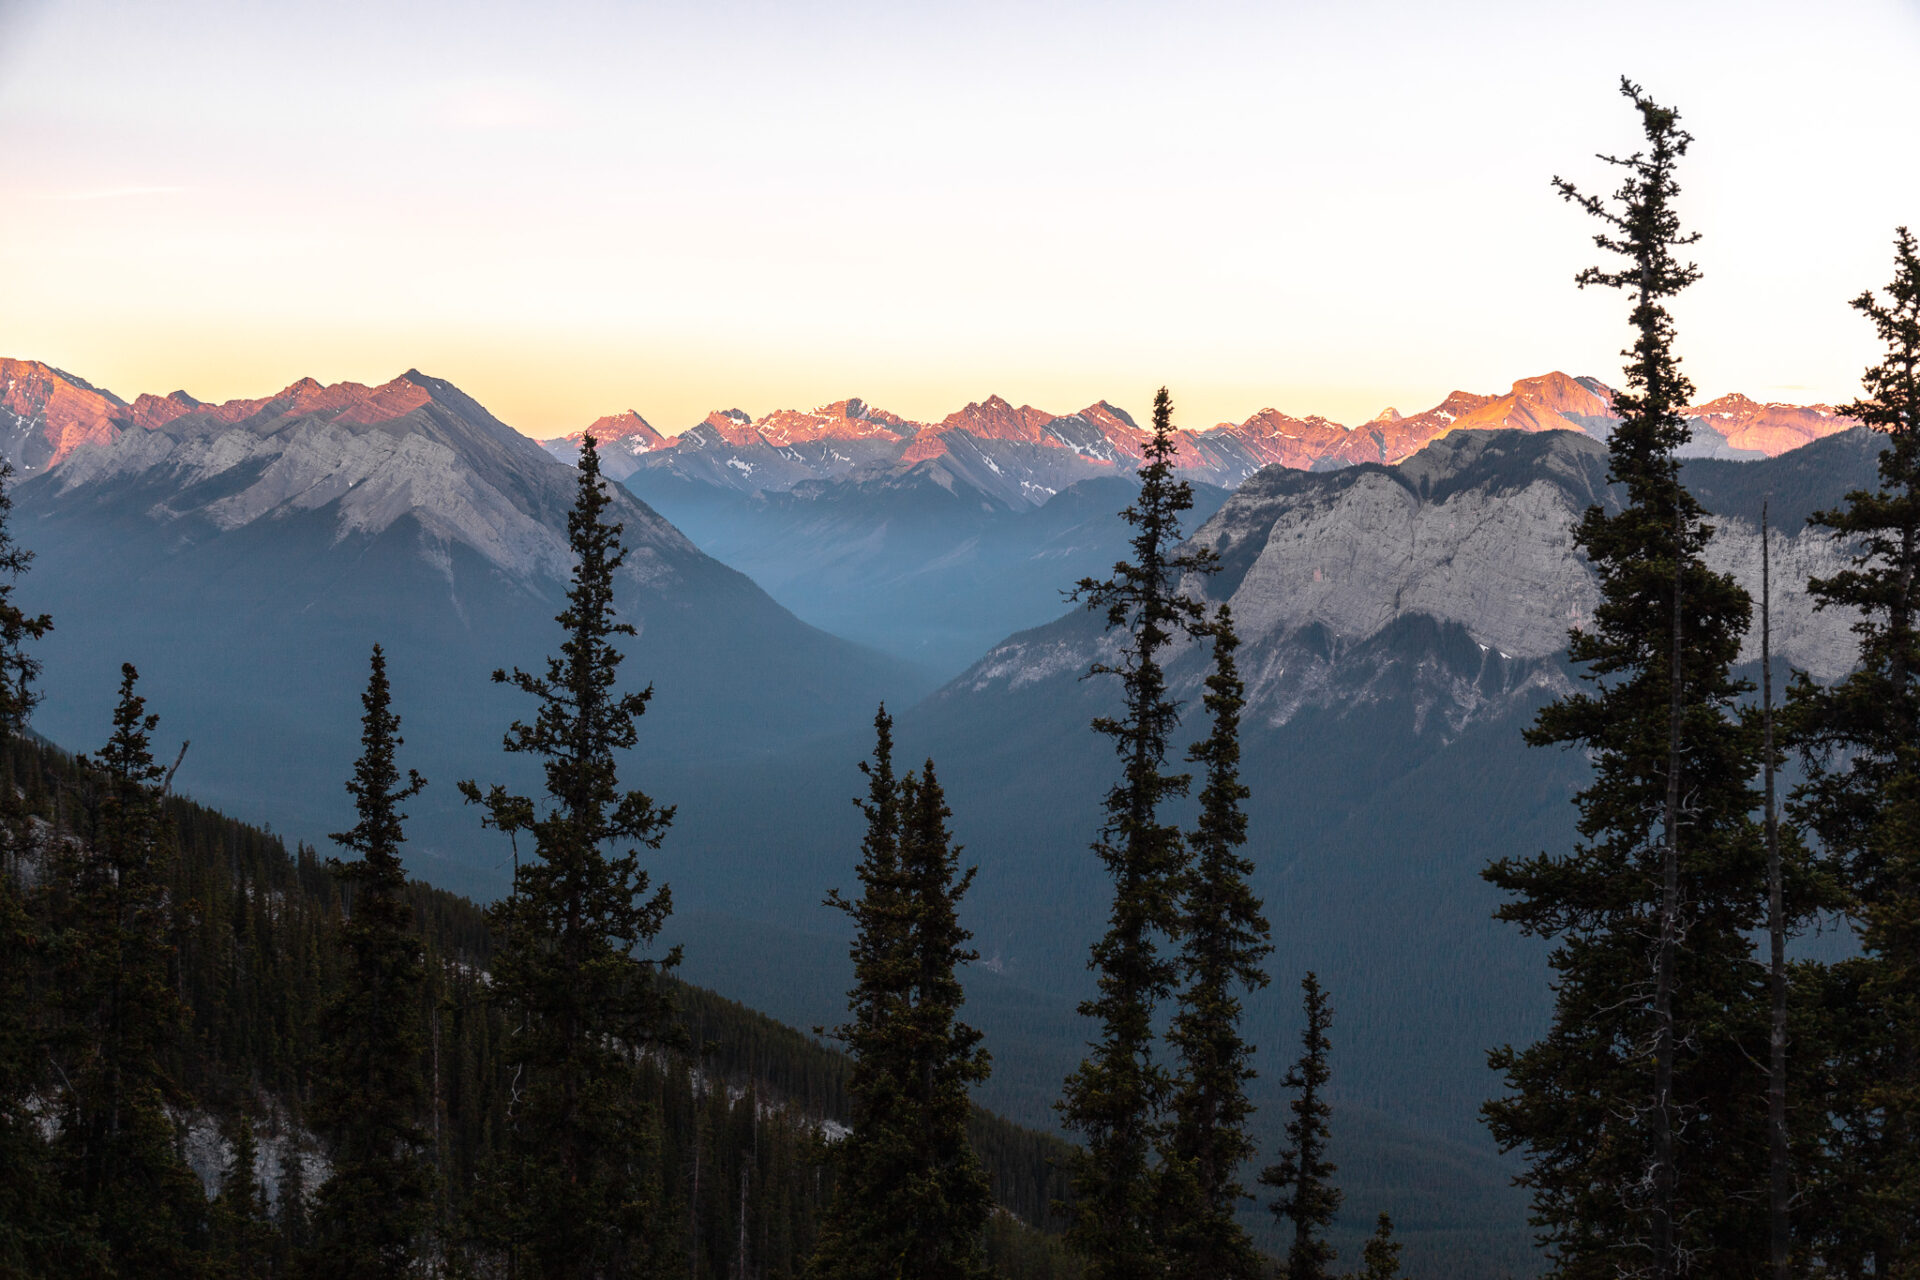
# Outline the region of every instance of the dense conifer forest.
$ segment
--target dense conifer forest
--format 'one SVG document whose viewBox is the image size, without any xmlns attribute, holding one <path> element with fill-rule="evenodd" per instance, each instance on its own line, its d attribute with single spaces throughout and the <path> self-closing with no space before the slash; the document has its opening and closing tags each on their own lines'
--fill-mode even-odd
<svg viewBox="0 0 1920 1280">
<path fill-rule="evenodd" d="M 335 940 L 344 920 L 343 891 L 319 854 L 176 796 L 161 808 L 174 848 L 160 880 L 166 902 L 177 905 L 162 933 L 168 983 L 186 1016 L 179 1035 L 157 1053 L 156 1067 L 196 1172 L 223 1187 L 243 1123 L 255 1144 L 253 1245 L 227 1214 L 233 1195 L 207 1203 L 181 1229 L 199 1256 L 182 1274 L 289 1275 L 309 1240 L 313 1178 L 331 1168 L 310 1114 L 322 1052 L 320 1015 L 339 989 L 344 959 Z M 651 1175 L 674 1224 L 670 1231 L 684 1276 L 796 1276 L 803 1272 L 834 1178 L 826 1136 L 848 1119 L 848 1059 L 833 1048 L 711 992 L 669 980 L 666 986 L 687 1046 L 648 1061 L 641 1082 L 660 1119 L 660 1153 Z M 415 1014 L 421 1039 L 434 1231 L 455 1258 L 468 1255 L 465 1223 L 474 1177 L 492 1153 L 511 1089 L 498 1053 L 506 1029 L 486 990 L 495 942 L 481 907 L 414 880 L 404 890 L 425 952 L 423 995 Z M 986 1232 L 997 1273 L 1016 1277 L 1070 1275 L 1057 1242 L 1023 1224 L 1051 1225 L 1065 1143 L 974 1109 L 966 1129 L 1000 1208 Z M 86 1217 L 58 1187 L 59 1150 L 43 1150 L 47 1217 L 30 1216 L 11 1198 L 0 1236 L 0 1275 L 122 1274 L 86 1235 Z M 73 755 L 25 738 L 0 750 L 0 765 L 37 823 L 62 823 L 85 799 L 88 777 Z M 72 1043 L 54 999 L 50 921 L 35 908 L 9 940 L 27 998 L 21 1032 L 44 1047 Z M 25 1108 L 31 1142 L 52 1118 L 36 1103 Z M 32 890 L 49 888 L 38 863 L 19 868 Z M 295 1193 L 286 1171 L 297 1164 L 306 1184 Z"/>
</svg>

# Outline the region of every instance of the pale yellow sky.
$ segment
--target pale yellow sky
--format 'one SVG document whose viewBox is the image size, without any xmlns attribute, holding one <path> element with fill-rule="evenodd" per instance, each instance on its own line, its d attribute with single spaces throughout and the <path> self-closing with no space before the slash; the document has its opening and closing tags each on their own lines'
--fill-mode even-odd
<svg viewBox="0 0 1920 1280">
<path fill-rule="evenodd" d="M 1548 190 L 1553 173 L 1611 187 L 1593 151 L 1632 148 L 1634 119 L 1613 88 L 1623 70 L 1678 107 L 1699 139 L 1682 175 L 1706 279 L 1678 307 L 1682 350 L 1703 394 L 1798 400 L 1848 398 L 1873 341 L 1845 300 L 1888 277 L 1893 225 L 1920 220 L 1911 120 L 1920 13 L 1913 3 L 1315 4 L 224 4 L 0 3 L 0 354 L 48 360 L 125 395 L 183 387 L 206 400 L 267 393 L 302 376 L 381 382 L 412 366 L 455 381 L 516 427 L 545 436 L 630 407 L 671 432 L 722 406 L 760 412 L 854 396 L 927 420 L 991 393 L 1065 412 L 1101 397 L 1140 411 L 1164 381 L 1186 426 L 1241 419 L 1265 405 L 1352 422 L 1555 368 L 1613 378 L 1625 332 L 1619 299 L 1574 290 L 1570 275 L 1592 257 L 1588 226 Z"/>
</svg>

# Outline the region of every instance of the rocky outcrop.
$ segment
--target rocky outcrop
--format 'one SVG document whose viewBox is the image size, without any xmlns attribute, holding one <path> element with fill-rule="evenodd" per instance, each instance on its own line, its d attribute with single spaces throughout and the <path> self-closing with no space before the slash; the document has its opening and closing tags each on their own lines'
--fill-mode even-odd
<svg viewBox="0 0 1920 1280">
<path fill-rule="evenodd" d="M 1444 436 L 1398 466 L 1366 464 L 1324 474 L 1269 467 L 1248 480 L 1192 539 L 1220 555 L 1221 573 L 1187 588 L 1231 603 L 1243 641 L 1250 713 L 1273 729 L 1308 707 L 1338 706 L 1392 696 L 1408 700 L 1418 720 L 1452 734 L 1477 719 L 1500 714 L 1533 691 L 1570 688 L 1562 663 L 1568 631 L 1587 624 L 1599 599 L 1598 581 L 1573 539 L 1574 524 L 1589 506 L 1617 501 L 1607 488 L 1605 447 L 1583 433 L 1464 430 Z M 1840 610 L 1815 610 L 1805 582 L 1841 566 L 1841 550 L 1826 534 L 1797 527 L 1773 533 L 1774 653 L 1822 681 L 1842 676 L 1853 660 L 1852 615 Z M 1076 677 L 1106 655 L 1107 638 L 1077 614 L 999 645 L 949 690 L 980 694 Z M 1759 597 L 1761 543 L 1754 513 L 1721 513 L 1707 560 Z M 1871 451 L 1838 448 L 1828 484 L 1836 495 L 1865 478 Z M 1203 673 L 1196 655 L 1173 659 L 1182 687 L 1190 697 Z M 1750 638 L 1743 660 L 1757 660 L 1758 636 Z"/>
<path fill-rule="evenodd" d="M 49 365 L 34 361 L 0 359 L 0 451 L 18 474 L 27 475 L 47 469 L 84 445 L 105 443 L 113 439 L 129 407 L 117 397 Z"/>
</svg>

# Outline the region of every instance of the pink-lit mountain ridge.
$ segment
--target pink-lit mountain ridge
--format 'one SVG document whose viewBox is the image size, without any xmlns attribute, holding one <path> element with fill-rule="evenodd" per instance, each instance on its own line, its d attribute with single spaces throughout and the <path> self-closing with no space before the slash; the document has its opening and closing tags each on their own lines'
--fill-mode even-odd
<svg viewBox="0 0 1920 1280">
<path fill-rule="evenodd" d="M 988 397 L 933 423 L 917 423 L 852 398 L 806 411 L 781 409 L 755 419 L 737 409 L 718 411 L 675 437 L 662 434 L 632 409 L 592 423 L 610 474 L 620 479 L 642 469 L 660 469 L 743 492 L 783 490 L 800 481 L 874 476 L 918 467 L 935 479 L 959 479 L 1016 506 L 1038 505 L 1075 480 L 1130 470 L 1148 433 L 1125 411 L 1103 400 L 1067 415 Z M 1365 462 L 1396 464 L 1450 431 L 1475 428 L 1566 429 L 1604 437 L 1614 420 L 1612 390 L 1596 379 L 1556 372 L 1519 380 L 1503 395 L 1456 391 L 1428 410 L 1407 416 L 1390 409 L 1357 427 L 1263 408 L 1242 422 L 1180 432 L 1180 465 L 1192 478 L 1231 488 L 1267 464 L 1319 470 Z M 0 358 L 0 450 L 22 475 L 45 470 L 85 444 L 104 444 L 126 429 L 155 429 L 183 417 L 234 423 L 255 417 L 272 404 L 361 424 L 397 418 L 418 408 L 421 392 L 403 379 L 377 387 L 302 379 L 273 396 L 206 405 L 184 391 L 125 399 L 42 362 Z M 1771 457 L 1853 425 L 1830 406 L 1763 403 L 1733 393 L 1693 407 L 1694 456 Z M 564 461 L 577 455 L 580 432 L 541 443 Z"/>
<path fill-rule="evenodd" d="M 1038 505 L 1075 480 L 1129 470 L 1138 462 L 1147 433 L 1130 414 L 1104 401 L 1064 416 L 992 396 L 929 424 L 915 423 L 852 398 L 809 411 L 779 410 L 756 420 L 736 409 L 717 412 L 678 436 L 664 436 L 633 411 L 594 423 L 608 472 L 623 480 L 643 470 L 671 472 L 683 479 L 746 492 L 785 490 L 802 481 L 876 477 L 918 468 L 947 487 L 956 479 L 1015 507 Z M 1572 430 L 1603 439 L 1616 421 L 1612 390 L 1598 380 L 1556 372 L 1520 380 L 1500 396 L 1456 391 L 1428 410 L 1407 416 L 1390 408 L 1358 427 L 1264 408 L 1244 421 L 1180 433 L 1180 468 L 1193 479 L 1232 488 L 1267 464 L 1319 471 L 1366 462 L 1394 465 L 1451 431 L 1469 429 Z M 1696 434 L 1688 455 L 1747 459 L 1773 456 L 1854 425 L 1828 405 L 1763 404 L 1736 393 L 1688 409 Z M 576 456 L 581 433 L 543 442 L 558 457 Z"/>
</svg>

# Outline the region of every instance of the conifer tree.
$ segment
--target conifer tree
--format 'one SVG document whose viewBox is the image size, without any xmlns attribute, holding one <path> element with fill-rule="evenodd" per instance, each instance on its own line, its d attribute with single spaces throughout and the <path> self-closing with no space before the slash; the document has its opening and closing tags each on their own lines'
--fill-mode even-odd
<svg viewBox="0 0 1920 1280">
<path fill-rule="evenodd" d="M 1361 1268 L 1352 1275 L 1352 1280 L 1401 1280 L 1400 1259 L 1404 1246 L 1393 1238 L 1392 1222 L 1388 1214 L 1382 1211 L 1377 1220 L 1376 1229 L 1362 1247 Z"/>
<path fill-rule="evenodd" d="M 263 1280 L 274 1273 L 277 1236 L 270 1219 L 264 1193 L 257 1176 L 258 1147 L 251 1117 L 241 1113 L 230 1126 L 231 1153 L 222 1174 L 220 1189 L 213 1206 L 215 1250 L 222 1280 Z"/>
<path fill-rule="evenodd" d="M 310 1205 L 303 1154 L 294 1135 L 289 1135 L 282 1147 L 279 1165 L 279 1192 L 276 1210 L 280 1239 L 277 1257 L 283 1259 L 303 1258 L 310 1239 Z"/>
<path fill-rule="evenodd" d="M 900 1030 L 910 1069 L 904 1090 L 914 1139 L 912 1165 L 899 1190 L 915 1225 L 904 1259 L 903 1273 L 930 1280 L 964 1280 L 984 1276 L 983 1233 L 992 1205 L 987 1178 L 969 1142 L 970 1087 L 987 1079 L 991 1065 L 980 1032 L 957 1019 L 965 994 L 956 969 L 979 958 L 957 916 L 958 903 L 973 881 L 977 868 L 961 870 L 946 822 L 950 815 L 931 758 L 902 780 L 900 869 L 912 990 Z"/>
<path fill-rule="evenodd" d="M 625 557 L 620 524 L 604 518 L 612 499 L 601 477 L 594 440 L 581 443 L 578 495 L 568 521 L 569 543 L 577 559 L 560 624 L 565 642 L 540 676 L 516 669 L 493 676 L 537 700 L 536 717 L 510 726 L 505 749 L 541 758 L 546 785 L 542 804 L 495 784 L 484 796 L 472 781 L 459 784 L 468 801 L 484 805 L 487 825 L 532 839 L 534 857 L 518 862 L 512 893 L 489 912 L 500 941 L 493 967 L 494 991 L 508 1009 L 512 1039 L 505 1055 L 521 1080 L 491 1213 L 478 1224 L 487 1235 L 525 1258 L 535 1274 L 554 1277 L 619 1277 L 643 1272 L 651 1249 L 664 1247 L 654 1177 L 657 1119 L 639 1090 L 639 1051 L 672 1035 L 670 1002 L 656 974 L 678 963 L 678 948 L 655 960 L 633 954 L 654 940 L 672 909 L 666 887 L 652 888 L 636 847 L 658 848 L 672 817 L 642 791 L 620 789 L 614 753 L 631 748 L 652 691 L 618 693 L 619 637 L 638 634 L 615 614 L 614 582 Z"/>
<path fill-rule="evenodd" d="M 852 1020 L 833 1032 L 852 1058 L 847 1084 L 851 1133 L 835 1147 L 836 1188 L 809 1271 L 822 1280 L 892 1277 L 896 1272 L 913 1224 L 893 1193 L 914 1137 L 907 1111 L 906 1078 L 910 1070 L 899 1030 L 911 995 L 912 967 L 907 945 L 908 917 L 900 854 L 902 821 L 899 782 L 892 765 L 892 722 L 883 705 L 876 714 L 874 759 L 859 766 L 868 783 L 866 799 L 856 801 L 868 823 L 856 872 L 863 891 L 854 901 L 833 890 L 825 903 L 846 913 L 855 925 L 850 949 L 856 985 L 847 993 Z"/>
<path fill-rule="evenodd" d="M 402 803 L 419 792 L 425 783 L 412 769 L 403 778 L 394 759 L 401 740 L 382 649 L 375 644 L 363 704 L 362 753 L 345 787 L 355 800 L 357 823 L 329 838 L 359 856 L 349 861 L 328 859 L 329 869 L 344 889 L 348 912 L 338 937 L 345 961 L 341 987 L 322 1014 L 324 1054 L 315 1119 L 330 1141 L 334 1172 L 314 1197 L 312 1271 L 343 1280 L 376 1280 L 407 1275 L 419 1267 L 432 1208 L 433 1180 L 421 1118 L 427 1101 L 421 1066 L 425 971 L 399 850 L 405 839 Z"/>
<path fill-rule="evenodd" d="M 167 1105 L 181 1095 L 164 1064 L 184 1033 L 185 1013 L 168 972 L 172 955 L 166 886 L 173 854 L 173 834 L 161 810 L 160 789 L 169 771 L 152 758 L 149 739 L 158 722 L 135 691 L 138 672 L 125 663 L 111 738 L 99 754 L 81 761 L 88 787 L 78 839 L 61 842 L 56 867 L 64 900 L 56 979 L 66 1027 L 60 1072 L 68 1086 L 61 1100 L 60 1159 L 64 1181 L 80 1212 L 91 1218 L 118 1274 L 158 1277 L 196 1276 L 205 1269 L 207 1214 L 202 1187 L 182 1159 Z"/>
<path fill-rule="evenodd" d="M 973 880 L 973 869 L 961 872 L 945 821 L 950 816 L 932 762 L 896 781 L 892 769 L 891 722 L 883 708 L 877 716 L 874 761 L 861 766 L 869 782 L 858 901 L 833 893 L 826 900 L 855 920 L 855 988 L 848 994 L 853 1021 L 835 1032 L 855 1058 L 848 1083 L 853 1129 L 836 1150 L 839 1179 L 810 1271 L 824 1280 L 888 1280 L 901 1274 L 955 1280 L 981 1275 L 983 1230 L 993 1205 L 984 1173 L 967 1139 L 968 1087 L 986 1078 L 989 1062 L 978 1031 L 957 1020 L 964 993 L 955 970 L 977 957 L 957 919 L 957 904 Z"/>
<path fill-rule="evenodd" d="M 1191 486 L 1175 479 L 1170 397 L 1164 387 L 1156 394 L 1153 430 L 1143 452 L 1140 494 L 1121 515 L 1134 529 L 1131 560 L 1118 563 L 1109 579 L 1079 582 L 1074 596 L 1106 614 L 1107 629 L 1124 633 L 1118 664 L 1095 664 L 1091 673 L 1119 675 L 1123 688 L 1123 713 L 1094 720 L 1093 728 L 1112 739 L 1123 776 L 1105 798 L 1106 819 L 1094 848 L 1115 883 L 1108 930 L 1091 948 L 1098 993 L 1078 1009 L 1100 1025 L 1089 1055 L 1067 1079 L 1059 1108 L 1065 1126 L 1083 1136 L 1085 1148 L 1075 1161 L 1069 1239 L 1089 1264 L 1089 1280 L 1126 1280 L 1160 1273 L 1153 1155 L 1158 1117 L 1168 1089 L 1166 1071 L 1153 1057 L 1155 1006 L 1170 994 L 1178 974 L 1167 944 L 1180 928 L 1178 892 L 1187 857 L 1178 827 L 1162 818 L 1162 805 L 1187 791 L 1189 778 L 1166 770 L 1169 739 L 1178 722 L 1178 706 L 1168 692 L 1163 662 L 1168 645 L 1202 626 L 1201 604 L 1180 592 L 1183 575 L 1210 571 L 1215 563 L 1209 548 L 1180 548 L 1180 513 L 1192 508 Z"/>
<path fill-rule="evenodd" d="M 1254 1108 L 1245 1095 L 1253 1049 L 1240 1035 L 1240 989 L 1257 990 L 1269 983 L 1262 964 L 1272 949 L 1261 904 L 1248 883 L 1254 866 L 1241 852 L 1247 829 L 1242 803 L 1250 793 L 1240 778 L 1239 724 L 1245 693 L 1234 656 L 1238 646 L 1229 605 L 1220 605 L 1207 629 L 1214 657 L 1203 701 L 1212 723 L 1209 735 L 1189 749 L 1189 760 L 1205 769 L 1199 820 L 1187 839 L 1192 861 L 1183 883 L 1179 1001 L 1167 1037 L 1179 1060 L 1162 1156 L 1163 1239 L 1171 1274 L 1203 1280 L 1258 1280 L 1265 1264 L 1234 1215 L 1246 1193 L 1237 1172 L 1256 1149 L 1246 1127 Z"/>
<path fill-rule="evenodd" d="M 1675 171 L 1691 140 L 1673 112 L 1622 80 L 1646 137 L 1646 151 L 1603 159 L 1625 171 L 1612 203 L 1555 180 L 1561 194 L 1604 224 L 1595 244 L 1626 260 L 1615 270 L 1585 268 L 1577 283 L 1627 291 L 1635 336 L 1609 448 L 1610 478 L 1625 498 L 1617 514 L 1590 507 L 1574 535 L 1598 575 L 1601 597 L 1590 624 L 1571 631 L 1568 650 L 1593 686 L 1542 709 L 1527 741 L 1582 749 L 1595 766 L 1595 781 L 1578 796 L 1580 840 L 1570 854 L 1495 861 L 1484 875 L 1511 897 L 1497 915 L 1554 944 L 1555 1012 L 1544 1038 L 1522 1051 L 1504 1047 L 1489 1056 L 1513 1092 L 1485 1106 L 1487 1121 L 1504 1150 L 1525 1149 L 1535 1217 L 1558 1277 L 1755 1275 L 1765 1266 L 1765 975 L 1749 940 L 1765 916 L 1765 847 L 1752 819 L 1759 743 L 1735 701 L 1751 687 L 1730 675 L 1752 608 L 1745 592 L 1702 560 L 1711 529 L 1682 483 L 1676 451 L 1690 435 L 1682 410 L 1693 391 L 1673 353 L 1674 327 L 1666 303 L 1700 274 L 1674 254 L 1697 238 L 1680 230 Z"/>
<path fill-rule="evenodd" d="M 1788 725 L 1806 760 L 1808 780 L 1796 793 L 1793 814 L 1814 832 L 1842 881 L 1863 954 L 1838 966 L 1837 983 L 1870 1014 L 1848 1020 L 1853 1033 L 1837 1049 L 1849 1087 L 1834 1101 L 1833 1147 L 1848 1239 L 1833 1238 L 1840 1214 L 1824 1215 L 1824 1253 L 1858 1273 L 1897 1276 L 1920 1265 L 1920 1045 L 1920 257 L 1913 234 L 1904 226 L 1895 233 L 1895 273 L 1883 299 L 1866 290 L 1851 304 L 1872 322 L 1886 354 L 1863 377 L 1864 396 L 1840 409 L 1885 437 L 1876 490 L 1850 492 L 1842 507 L 1813 515 L 1810 525 L 1830 532 L 1850 557 L 1849 568 L 1808 584 L 1818 606 L 1858 611 L 1859 664 L 1847 677 L 1825 689 L 1799 675 L 1789 691 Z"/>
<path fill-rule="evenodd" d="M 42 935 L 28 912 L 26 863 L 38 862 L 42 851 L 25 804 L 10 784 L 0 786 L 0 1275 L 56 1271 L 73 1233 L 73 1219 L 59 1204 L 43 1142 L 29 1106 L 41 1076 L 39 1044 L 45 1031 L 30 1000 L 29 977 L 42 961 Z M 13 540 L 8 523 L 12 467 L 0 460 L 0 763 L 10 763 L 38 695 L 34 685 L 39 663 L 26 646 L 52 629 L 46 615 L 28 616 L 13 597 L 17 583 L 33 556 Z"/>
<path fill-rule="evenodd" d="M 1287 1280 L 1328 1280 L 1335 1252 L 1324 1236 L 1342 1202 L 1343 1192 L 1330 1182 L 1337 1168 L 1328 1157 L 1330 1107 L 1323 1093 L 1330 1077 L 1327 1055 L 1331 1046 L 1326 1034 L 1332 1024 L 1333 1012 L 1315 974 L 1309 972 L 1302 981 L 1305 1024 L 1302 1035 L 1303 1054 L 1282 1082 L 1284 1087 L 1300 1091 L 1289 1107 L 1294 1117 L 1286 1124 L 1287 1141 L 1277 1161 L 1263 1170 L 1259 1182 L 1280 1192 L 1270 1206 L 1276 1217 L 1292 1225 L 1293 1235 L 1287 1258 Z"/>
</svg>

